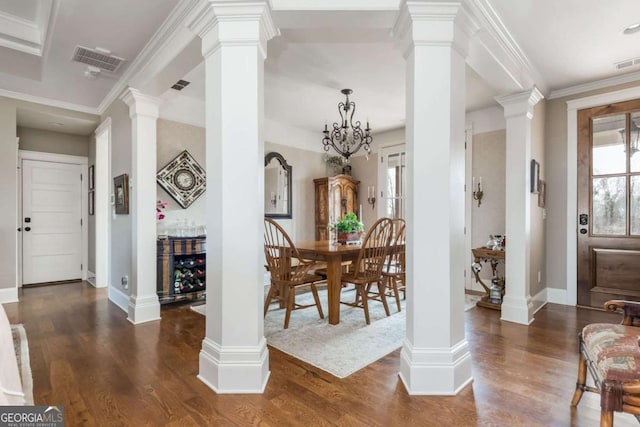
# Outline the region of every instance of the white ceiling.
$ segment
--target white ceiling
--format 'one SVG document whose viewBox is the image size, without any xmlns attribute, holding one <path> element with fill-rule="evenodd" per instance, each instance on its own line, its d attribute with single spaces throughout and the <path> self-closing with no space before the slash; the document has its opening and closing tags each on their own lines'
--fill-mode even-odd
<svg viewBox="0 0 640 427">
<path fill-rule="evenodd" d="M 275 10 L 274 16 L 282 34 L 270 41 L 265 66 L 265 115 L 270 119 L 318 132 L 325 122 L 332 123 L 337 117 L 337 103 L 344 99 L 339 90 L 345 88 L 354 89 L 351 99 L 357 104 L 356 118 L 363 121 L 368 119 L 375 131 L 402 126 L 404 118 L 404 60 L 388 30 L 379 28 L 394 19 L 395 12 L 347 13 L 329 31 L 318 24 L 317 16 Z M 2 44 L 2 39 L 16 41 L 16 33 L 7 26 L 0 25 L 0 94 L 48 102 L 86 112 L 96 112 L 102 102 L 174 8 L 186 0 L 63 0 L 0 0 L 0 24 L 9 16 L 22 23 L 29 22 L 41 30 L 23 39 L 25 50 L 33 47 L 38 36 L 42 41 L 42 55 L 34 55 Z M 616 70 L 613 63 L 640 56 L 640 34 L 622 35 L 624 27 L 640 20 L 640 2 L 636 0 L 616 0 L 615 5 L 596 0 L 473 0 L 493 10 L 507 29 L 507 34 L 522 51 L 539 80 L 540 86 L 554 90 L 638 71 L 640 66 Z M 103 72 L 95 81 L 84 78 L 86 65 L 70 61 L 75 45 L 104 48 L 127 60 L 120 71 L 113 75 Z M 179 76 L 193 83 L 181 92 L 169 90 L 162 97 L 167 101 L 161 110 L 168 118 L 185 106 L 202 109 L 204 92 L 203 67 Z M 471 111 L 493 105 L 500 90 L 483 81 L 471 68 L 467 67 L 467 110 Z M 35 114 L 22 110 L 18 117 L 19 125 L 50 128 L 52 123 L 64 123 L 51 130 L 87 134 L 87 123 L 47 116 L 47 112 Z M 204 112 L 193 115 L 204 119 Z M 49 16 L 45 26 L 43 16 Z"/>
</svg>

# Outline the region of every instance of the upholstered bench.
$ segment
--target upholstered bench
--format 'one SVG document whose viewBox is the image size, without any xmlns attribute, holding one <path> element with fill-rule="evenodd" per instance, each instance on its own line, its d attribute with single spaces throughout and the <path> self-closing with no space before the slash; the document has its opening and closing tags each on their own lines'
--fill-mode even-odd
<svg viewBox="0 0 640 427">
<path fill-rule="evenodd" d="M 632 325 L 640 320 L 640 303 L 636 302 L 614 300 L 605 303 L 605 310 L 610 311 L 623 310 L 624 314 L 622 325 L 597 323 L 585 326 L 580 335 L 580 353 L 578 377 L 576 388 L 571 405 L 576 406 L 580 400 L 584 391 L 600 393 L 601 397 L 601 427 L 608 427 L 613 426 L 613 411 L 626 412 L 640 416 L 640 327 Z M 597 387 L 586 386 L 586 375 L 588 369 Z"/>
</svg>

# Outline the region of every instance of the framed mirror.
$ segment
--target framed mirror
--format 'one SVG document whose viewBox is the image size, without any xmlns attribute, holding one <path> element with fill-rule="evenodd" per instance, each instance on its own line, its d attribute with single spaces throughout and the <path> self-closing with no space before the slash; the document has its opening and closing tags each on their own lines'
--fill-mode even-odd
<svg viewBox="0 0 640 427">
<path fill-rule="evenodd" d="M 265 157 L 265 174 L 264 181 L 265 185 L 264 198 L 264 209 L 266 217 L 288 219 L 292 218 L 292 168 L 286 161 L 282 155 L 276 152 L 270 152 Z"/>
</svg>

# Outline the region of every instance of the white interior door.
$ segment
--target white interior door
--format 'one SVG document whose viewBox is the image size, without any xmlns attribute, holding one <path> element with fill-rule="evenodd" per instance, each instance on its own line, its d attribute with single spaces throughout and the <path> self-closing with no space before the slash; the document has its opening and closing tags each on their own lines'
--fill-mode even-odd
<svg viewBox="0 0 640 427">
<path fill-rule="evenodd" d="M 82 275 L 82 214 L 81 165 L 29 160 L 23 160 L 22 167 L 23 206 L 22 215 L 23 261 L 23 284 L 29 284 L 55 281 L 81 279 Z"/>
</svg>

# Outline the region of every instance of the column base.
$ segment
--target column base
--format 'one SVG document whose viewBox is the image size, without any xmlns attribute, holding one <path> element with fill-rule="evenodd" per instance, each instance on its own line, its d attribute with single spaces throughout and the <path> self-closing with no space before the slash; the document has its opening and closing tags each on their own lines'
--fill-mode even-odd
<svg viewBox="0 0 640 427">
<path fill-rule="evenodd" d="M 473 380 L 471 369 L 471 357 L 467 341 L 463 339 L 453 347 L 447 348 L 415 348 L 409 341 L 405 339 L 401 353 L 401 363 L 399 376 L 409 395 L 455 395 L 459 392 Z"/>
<path fill-rule="evenodd" d="M 266 341 L 263 337 L 259 345 L 255 347 L 222 346 L 205 336 L 199 358 L 200 369 L 198 378 L 218 394 L 229 394 L 233 393 L 254 394 L 263 393 L 270 375 L 268 353 Z"/>
<path fill-rule="evenodd" d="M 128 315 L 127 320 L 134 324 L 138 324 L 151 321 L 160 320 L 160 306 L 158 298 L 156 295 L 145 297 L 137 297 L 132 294 L 129 298 L 128 311 Z"/>
<path fill-rule="evenodd" d="M 508 321 L 525 325 L 529 325 L 534 321 L 533 312 L 533 305 L 530 297 L 524 298 L 511 297 L 505 296 L 501 306 L 501 320 Z"/>
</svg>

